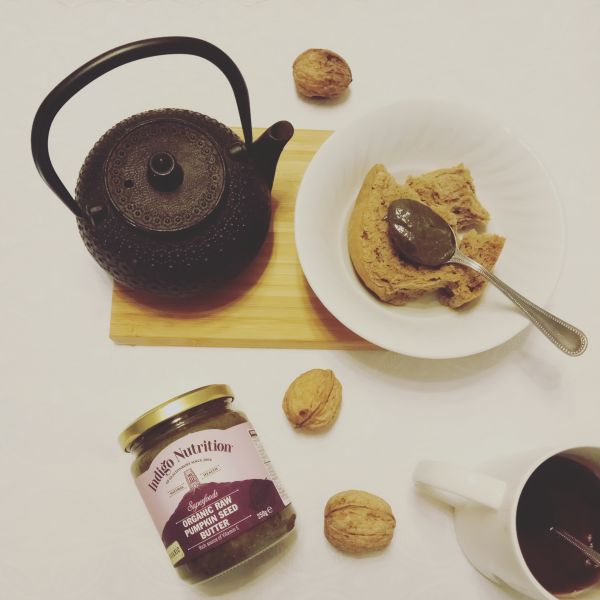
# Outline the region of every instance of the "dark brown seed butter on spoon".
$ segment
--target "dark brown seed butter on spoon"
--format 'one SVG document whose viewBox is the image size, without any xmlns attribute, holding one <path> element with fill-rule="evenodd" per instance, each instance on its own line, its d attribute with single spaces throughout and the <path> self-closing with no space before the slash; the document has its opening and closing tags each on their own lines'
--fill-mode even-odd
<svg viewBox="0 0 600 600">
<path fill-rule="evenodd" d="M 392 201 L 388 209 L 388 219 L 389 235 L 393 245 L 398 253 L 404 258 L 415 264 L 430 267 L 437 267 L 447 262 L 454 254 L 456 247 L 455 237 L 448 223 L 430 208 L 421 202 L 409 199 L 400 199 Z"/>
</svg>

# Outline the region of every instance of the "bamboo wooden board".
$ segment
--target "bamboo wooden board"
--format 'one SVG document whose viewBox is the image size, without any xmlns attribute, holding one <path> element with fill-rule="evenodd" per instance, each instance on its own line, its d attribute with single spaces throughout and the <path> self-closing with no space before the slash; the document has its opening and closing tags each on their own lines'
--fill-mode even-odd
<svg viewBox="0 0 600 600">
<path fill-rule="evenodd" d="M 202 299 L 184 300 L 159 299 L 115 285 L 113 291 L 110 330 L 110 336 L 117 344 L 150 345 L 354 349 L 369 349 L 373 346 L 347 329 L 330 314 L 312 292 L 302 272 L 295 249 L 293 226 L 296 193 L 305 170 L 314 154 L 332 132 L 315 130 L 297 130 L 283 152 L 278 166 L 272 194 L 273 214 L 270 233 L 259 255 L 244 273 L 225 287 Z M 255 130 L 255 139 L 261 131 Z"/>
</svg>

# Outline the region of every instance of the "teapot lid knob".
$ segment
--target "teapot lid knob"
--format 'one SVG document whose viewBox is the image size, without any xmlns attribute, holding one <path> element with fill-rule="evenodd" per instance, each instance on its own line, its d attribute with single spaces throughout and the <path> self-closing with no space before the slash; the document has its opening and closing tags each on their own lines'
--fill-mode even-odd
<svg viewBox="0 0 600 600">
<path fill-rule="evenodd" d="M 164 151 L 155 153 L 151 156 L 148 162 L 148 179 L 150 183 L 155 189 L 165 192 L 173 191 L 179 187 L 183 180 L 183 170 L 171 153 Z"/>
</svg>

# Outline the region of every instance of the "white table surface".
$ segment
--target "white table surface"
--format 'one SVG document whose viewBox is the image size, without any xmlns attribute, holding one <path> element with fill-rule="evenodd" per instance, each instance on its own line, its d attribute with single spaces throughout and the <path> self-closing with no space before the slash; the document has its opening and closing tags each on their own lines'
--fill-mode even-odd
<svg viewBox="0 0 600 600">
<path fill-rule="evenodd" d="M 136 1 L 64 0 L 55 2 L 2 0 L 2 225 L 0 265 L 2 318 L 0 446 L 0 597 L 20 599 L 190 599 L 202 597 L 319 599 L 400 598 L 415 600 L 518 598 L 484 579 L 465 561 L 454 536 L 450 509 L 414 494 L 410 476 L 418 459 L 439 457 L 472 467 L 494 455 L 597 435 L 600 412 L 598 397 L 599 282 L 596 243 L 600 218 L 597 174 L 600 151 L 600 2 L 589 0 L 316 1 L 222 0 Z M 234 57 L 248 83 L 255 125 L 262 126 L 286 117 L 297 127 L 339 129 L 366 111 L 402 98 L 449 98 L 490 112 L 524 139 L 552 175 L 564 206 L 568 238 L 564 268 L 549 308 L 587 331 L 591 346 L 582 358 L 568 359 L 531 327 L 504 346 L 473 357 L 443 361 L 420 360 L 385 352 L 126 347 L 108 340 L 111 282 L 82 247 L 73 219 L 36 174 L 28 148 L 32 116 L 46 93 L 61 79 L 91 57 L 124 42 L 159 35 L 191 35 L 212 41 Z M 228 382 L 237 394 L 236 404 L 250 415 L 299 512 L 297 536 L 266 562 L 253 563 L 205 588 L 186 586 L 173 572 L 129 475 L 130 457 L 119 451 L 116 436 L 138 414 L 173 395 L 210 382 Z M 198 110 L 229 124 L 239 123 L 232 94 L 215 67 L 191 57 L 162 57 L 128 65 L 89 86 L 60 113 L 52 130 L 51 147 L 58 171 L 71 190 L 88 149 L 114 122 L 144 109 L 171 106 Z M 388 499 L 398 520 L 395 537 L 386 552 L 359 559 L 336 552 L 322 536 L 322 510 L 329 495 L 346 488 L 367 489 Z M 312 367 L 333 368 L 344 385 L 343 409 L 334 428 L 323 436 L 305 436 L 290 429 L 280 407 L 285 387 L 297 374 Z M 329 104 L 307 102 L 296 96 L 290 67 L 297 54 L 309 47 L 328 47 L 344 55 L 355 76 L 347 99 Z"/>
</svg>

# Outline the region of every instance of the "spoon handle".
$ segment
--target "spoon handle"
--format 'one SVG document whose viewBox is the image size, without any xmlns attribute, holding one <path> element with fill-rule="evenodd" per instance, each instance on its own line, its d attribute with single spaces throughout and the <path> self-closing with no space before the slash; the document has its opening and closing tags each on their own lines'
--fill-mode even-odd
<svg viewBox="0 0 600 600">
<path fill-rule="evenodd" d="M 581 355 L 586 350 L 588 342 L 585 334 L 577 328 L 538 306 L 517 292 L 477 262 L 466 256 L 457 250 L 448 262 L 464 265 L 476 271 L 500 290 L 521 310 L 542 333 L 562 351 L 571 356 Z"/>
</svg>

